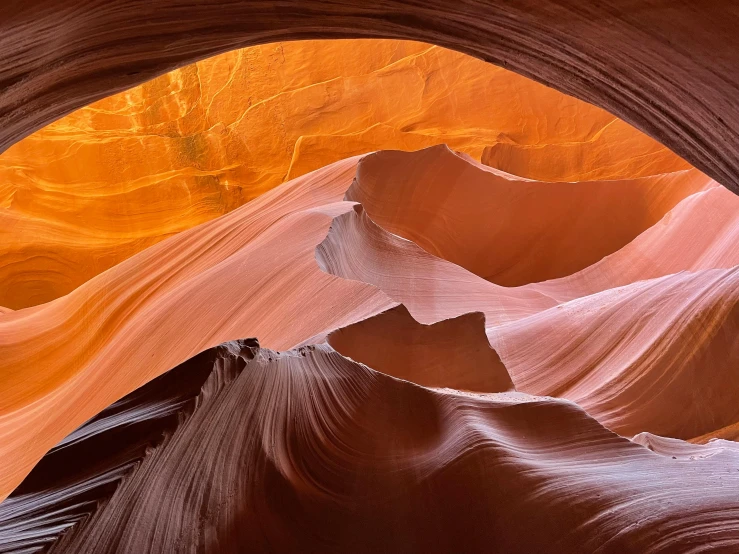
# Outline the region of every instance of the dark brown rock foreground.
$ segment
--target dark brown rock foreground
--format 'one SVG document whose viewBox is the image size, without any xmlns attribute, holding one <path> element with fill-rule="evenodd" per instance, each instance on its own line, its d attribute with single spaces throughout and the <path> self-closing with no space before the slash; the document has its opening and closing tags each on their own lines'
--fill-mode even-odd
<svg viewBox="0 0 739 554">
<path fill-rule="evenodd" d="M 694 549 L 734 553 L 739 546 L 739 446 L 722 441 L 700 446 L 643 434 L 636 444 L 608 431 L 571 402 L 516 393 L 478 394 L 431 390 L 380 373 L 349 360 L 322 344 L 280 353 L 260 348 L 253 338 L 210 349 L 147 384 L 99 414 L 49 453 L 0 509 L 0 552 L 32 552 L 46 545 L 49 552 L 471 552 L 682 552 Z"/>
<path fill-rule="evenodd" d="M 355 37 L 411 38 L 456 49 L 505 67 L 604 108 L 651 135 L 727 187 L 739 192 L 739 104 L 735 101 L 739 83 L 739 3 L 732 1 L 696 3 L 690 0 L 606 0 L 592 3 L 579 0 L 466 0 L 461 2 L 388 0 L 368 4 L 357 0 L 286 0 L 282 1 L 164 0 L 8 0 L 0 8 L 0 150 L 70 111 L 198 59 L 247 45 L 292 39 Z"/>
</svg>

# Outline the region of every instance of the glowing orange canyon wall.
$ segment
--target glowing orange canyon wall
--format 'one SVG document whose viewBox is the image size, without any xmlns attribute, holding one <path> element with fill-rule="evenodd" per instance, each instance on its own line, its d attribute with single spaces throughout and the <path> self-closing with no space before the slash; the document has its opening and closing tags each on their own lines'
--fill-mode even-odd
<svg viewBox="0 0 739 554">
<path fill-rule="evenodd" d="M 686 169 L 689 165 L 657 143 L 606 112 L 507 71 L 459 53 L 420 43 L 388 40 L 281 42 L 234 51 L 184 67 L 137 87 L 82 108 L 19 142 L 0 157 L 0 307 L 18 309 L 46 302 L 70 292 L 90 278 L 164 238 L 224 214 L 281 183 L 349 156 L 381 149 L 413 150 L 442 143 L 508 172 L 542 180 L 618 179 Z"/>
</svg>

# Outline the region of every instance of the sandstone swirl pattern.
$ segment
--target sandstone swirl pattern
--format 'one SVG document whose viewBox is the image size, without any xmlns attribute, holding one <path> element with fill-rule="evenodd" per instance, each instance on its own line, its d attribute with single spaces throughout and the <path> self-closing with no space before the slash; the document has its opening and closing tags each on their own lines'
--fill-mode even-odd
<svg viewBox="0 0 739 554">
<path fill-rule="evenodd" d="M 594 164 L 600 178 L 662 173 L 689 166 L 661 145 L 606 112 L 477 59 L 427 44 L 387 40 L 362 42 L 330 41 L 273 44 L 234 51 L 171 72 L 143 85 L 85 107 L 35 133 L 0 155 L 0 306 L 17 309 L 46 302 L 70 292 L 90 278 L 167 237 L 224 214 L 281 183 L 350 156 L 384 148 L 415 150 L 443 142 L 480 160 L 485 149 L 496 146 L 545 148 L 558 146 L 579 152 L 586 143 L 595 159 L 576 165 L 584 172 Z M 604 158 L 616 159 L 622 165 L 603 175 Z"/>
<path fill-rule="evenodd" d="M 0 533 L 6 549 L 51 544 L 50 552 L 279 552 L 476 551 L 525 552 L 676 552 L 709 544 L 729 549 L 739 541 L 739 501 L 734 494 L 739 483 L 739 447 L 732 443 L 703 447 L 663 444 L 659 438 L 641 437 L 654 451 L 612 434 L 572 403 L 517 393 L 467 394 L 451 390 L 432 390 L 392 378 L 343 357 L 326 346 L 313 346 L 280 353 L 260 348 L 253 339 L 208 350 L 111 406 L 50 453 L 12 499 L 0 506 Z M 84 458 L 83 467 L 70 461 Z"/>
<path fill-rule="evenodd" d="M 739 199 L 722 185 L 736 158 L 714 150 L 716 135 L 731 145 L 733 134 L 710 122 L 720 104 L 708 93 L 688 111 L 683 103 L 710 84 L 731 82 L 717 69 L 690 73 L 660 55 L 680 36 L 683 65 L 713 41 L 674 25 L 687 4 L 649 3 L 637 20 L 618 11 L 619 3 L 501 2 L 480 21 L 481 2 L 464 2 L 439 26 L 430 25 L 447 8 L 388 2 L 399 10 L 388 20 L 377 7 L 308 1 L 283 12 L 250 2 L 141 5 L 137 0 L 113 1 L 88 12 L 33 0 L 3 8 L 14 25 L 7 51 L 14 66 L 0 76 L 10 92 L 0 97 L 3 144 L 88 100 L 209 52 L 297 34 L 407 34 L 425 21 L 426 37 L 499 60 L 622 113 L 700 163 L 706 174 L 611 114 L 484 63 L 430 44 L 393 41 L 267 44 L 203 60 L 75 112 L 10 147 L 0 158 L 0 540 L 0 553 L 440 552 L 651 553 L 739 551 L 739 379 Z M 59 54 L 81 56 L 60 61 L 33 42 L 51 12 L 60 16 Z M 568 49 L 595 40 L 589 16 L 602 16 L 613 50 Z M 552 30 L 539 43 L 526 33 L 547 20 Z M 139 13 L 111 34 L 106 27 L 136 8 Z M 634 37 L 654 48 L 631 58 Z M 81 21 L 91 41 L 74 42 Z M 694 19 L 713 21 L 719 11 L 705 10 Z M 311 25 L 318 13 L 330 18 L 325 28 Z M 631 61 L 633 74 L 608 72 Z M 181 6 L 181 27 L 167 27 Z M 57 100 L 52 110 L 38 104 L 50 95 Z M 16 95 L 32 90 L 21 110 Z M 61 69 L 79 68 L 60 82 Z M 656 80 L 643 83 L 646 65 Z M 558 23 L 564 15 L 575 35 Z"/>
<path fill-rule="evenodd" d="M 727 436 L 739 421 L 733 396 L 733 361 L 737 357 L 735 204 L 732 195 L 698 174 L 697 187 L 630 243 L 589 267 L 559 279 L 508 288 L 489 281 L 376 224 L 362 205 L 342 199 L 362 189 L 370 199 L 379 181 L 373 173 L 450 160 L 473 174 L 529 185 L 529 181 L 485 168 L 441 146 L 418 152 L 386 152 L 344 160 L 284 184 L 231 213 L 156 244 L 55 302 L 2 315 L 4 414 L 1 421 L 5 493 L 16 490 L 0 507 L 0 541 L 5 551 L 99 552 L 270 551 L 447 551 L 455 546 L 464 550 L 606 552 L 673 552 L 706 545 L 730 551 L 739 544 L 738 449 L 732 441 L 693 445 L 677 439 L 708 440 L 712 434 Z M 197 353 L 224 341 L 255 333 L 280 353 L 244 340 Z M 414 199 L 427 179 L 401 181 L 397 192 Z M 707 209 L 712 223 L 697 233 L 690 212 Z M 22 369 L 25 360 L 34 360 L 38 369 L 31 381 Z M 79 329 L 99 329 L 80 343 Z M 393 213 L 412 213 L 412 200 Z"/>
</svg>

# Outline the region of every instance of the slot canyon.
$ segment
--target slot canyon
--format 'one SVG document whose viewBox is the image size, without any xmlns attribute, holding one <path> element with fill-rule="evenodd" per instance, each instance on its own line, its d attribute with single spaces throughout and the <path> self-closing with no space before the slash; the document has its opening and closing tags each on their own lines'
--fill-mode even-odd
<svg viewBox="0 0 739 554">
<path fill-rule="evenodd" d="M 368 7 L 348 1 L 27 0 L 0 5 L 0 305 L 0 554 L 119 553 L 658 553 L 739 552 L 739 103 L 739 4 L 657 0 L 388 1 Z"/>
</svg>

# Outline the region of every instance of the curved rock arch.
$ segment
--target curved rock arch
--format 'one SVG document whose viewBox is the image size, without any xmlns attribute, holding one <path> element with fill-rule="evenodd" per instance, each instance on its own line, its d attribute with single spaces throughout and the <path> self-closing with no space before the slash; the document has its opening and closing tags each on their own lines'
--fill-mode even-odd
<svg viewBox="0 0 739 554">
<path fill-rule="evenodd" d="M 739 76 L 739 1 L 697 3 L 690 0 L 590 0 L 378 0 L 368 3 L 353 0 L 153 0 L 7 0 L 0 9 L 0 151 L 48 123 L 92 101 L 133 86 L 182 65 L 232 49 L 265 42 L 317 38 L 395 38 L 419 40 L 455 49 L 507 68 L 599 106 L 635 125 L 735 192 L 739 193 Z"/>
</svg>

